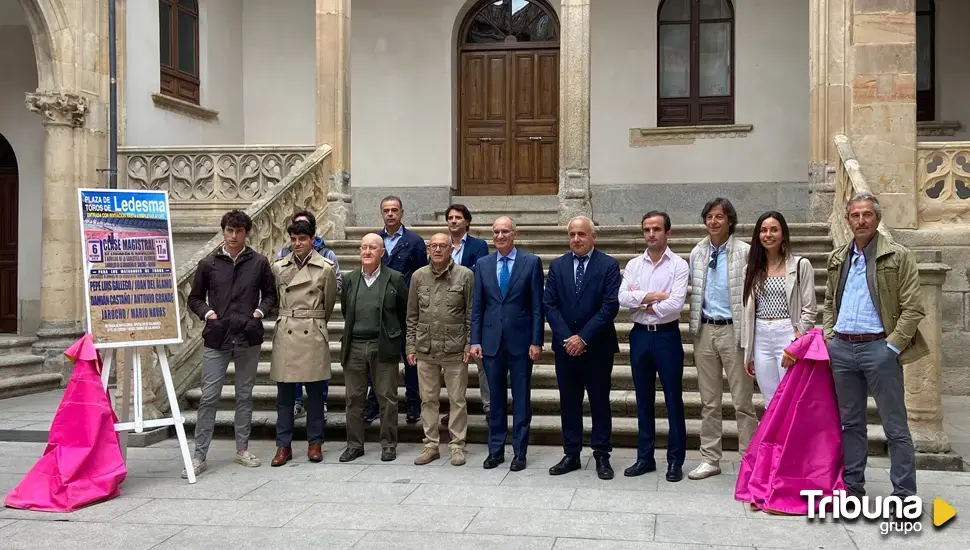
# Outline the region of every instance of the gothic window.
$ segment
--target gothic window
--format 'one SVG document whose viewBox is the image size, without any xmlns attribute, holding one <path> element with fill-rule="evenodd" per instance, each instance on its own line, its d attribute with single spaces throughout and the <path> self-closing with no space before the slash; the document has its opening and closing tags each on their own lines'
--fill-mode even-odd
<svg viewBox="0 0 970 550">
<path fill-rule="evenodd" d="M 682 126 L 728 124 L 734 124 L 734 9 L 730 0 L 662 0 L 658 10 L 658 126 Z"/>
<path fill-rule="evenodd" d="M 199 105 L 199 19 L 198 0 L 159 0 L 160 60 L 160 69 L 161 73 L 160 90 L 162 94 Z"/>
<path fill-rule="evenodd" d="M 470 18 L 462 38 L 462 45 L 502 44 L 506 46 L 516 43 L 558 42 L 558 30 L 555 23 L 556 19 L 545 4 L 534 0 L 490 0 L 481 5 L 475 15 Z"/>
<path fill-rule="evenodd" d="M 917 56 L 916 79 L 917 121 L 930 121 L 935 120 L 935 6 L 934 0 L 916 0 L 916 44 Z"/>
</svg>

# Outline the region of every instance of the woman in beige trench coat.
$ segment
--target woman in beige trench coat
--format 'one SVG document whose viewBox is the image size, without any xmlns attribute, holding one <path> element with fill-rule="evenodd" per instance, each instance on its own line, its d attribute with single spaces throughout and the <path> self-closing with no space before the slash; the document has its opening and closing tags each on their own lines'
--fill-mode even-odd
<svg viewBox="0 0 970 550">
<path fill-rule="evenodd" d="M 297 382 L 302 382 L 307 388 L 307 423 L 308 457 L 311 462 L 321 462 L 324 424 L 323 383 L 331 377 L 329 338 L 327 324 L 334 308 L 337 296 L 335 265 L 313 249 L 313 228 L 307 221 L 297 221 L 289 227 L 292 252 L 272 264 L 279 297 L 279 312 L 274 333 L 270 378 L 277 383 L 277 452 L 271 463 L 273 467 L 285 465 L 292 457 L 291 445 L 294 421 L 294 408 Z"/>
</svg>

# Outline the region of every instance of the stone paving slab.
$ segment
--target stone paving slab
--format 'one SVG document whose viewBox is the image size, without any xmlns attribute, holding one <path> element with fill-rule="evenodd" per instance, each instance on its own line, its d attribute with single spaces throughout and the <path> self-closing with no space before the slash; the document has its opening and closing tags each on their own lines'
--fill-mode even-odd
<svg viewBox="0 0 970 550">
<path fill-rule="evenodd" d="M 484 534 L 500 533 L 519 536 L 556 536 L 613 540 L 646 541 L 653 540 L 655 516 L 647 514 L 619 513 L 592 511 L 483 508 L 468 527 L 466 532 Z"/>
<path fill-rule="evenodd" d="M 575 493 L 574 489 L 558 488 L 537 488 L 506 486 L 475 486 L 422 484 L 404 500 L 403 504 L 450 506 L 469 506 L 495 508 L 558 509 L 568 509 Z"/>
<path fill-rule="evenodd" d="M 630 478 L 624 476 L 622 470 L 615 471 L 615 477 L 611 480 L 600 480 L 594 470 L 585 469 L 558 476 L 549 475 L 547 469 L 529 468 L 519 472 L 509 472 L 501 484 L 505 486 L 540 488 L 591 488 L 607 490 L 623 490 L 656 491 L 659 477 L 656 472 Z"/>
<path fill-rule="evenodd" d="M 933 526 L 931 521 L 922 521 L 922 532 L 909 534 L 891 533 L 885 536 L 881 534 L 878 524 L 860 522 L 848 523 L 845 527 L 855 545 L 860 549 L 875 548 L 895 548 L 904 549 L 917 548 L 931 550 L 937 550 L 943 548 L 970 548 L 970 530 L 962 529 L 954 529 L 956 518 L 953 525 L 948 525 L 938 529 Z"/>
<path fill-rule="evenodd" d="M 552 550 L 737 550 L 750 547 L 710 545 L 680 544 L 648 542 L 608 541 L 601 541 L 586 539 L 564 538 L 558 538 Z"/>
<path fill-rule="evenodd" d="M 291 502 L 266 502 L 222 500 L 158 499 L 151 501 L 113 519 L 115 523 L 169 524 L 176 525 L 204 525 L 260 527 L 281 527 L 312 505 L 299 501 Z"/>
<path fill-rule="evenodd" d="M 395 532 L 395 533 L 372 531 L 366 534 L 357 544 L 354 548 L 369 548 L 382 550 L 389 548 L 403 548 L 419 550 L 425 550 L 431 547 L 438 548 L 453 548 L 483 550 L 547 550 L 553 548 L 556 539 L 545 537 L 523 537 L 495 535 L 436 533 L 430 536 L 422 532 Z"/>
<path fill-rule="evenodd" d="M 720 544 L 766 548 L 852 548 L 854 544 L 843 526 L 838 524 L 810 525 L 802 517 L 802 523 L 761 521 L 747 519 L 716 517 L 706 515 L 703 510 L 696 510 L 684 515 L 657 515 L 655 542 Z"/>
<path fill-rule="evenodd" d="M 288 498 L 294 501 L 322 503 L 377 504 L 402 504 L 408 496 L 421 486 L 413 484 L 346 482 L 335 482 L 288 480 L 281 479 L 268 482 L 241 497 L 242 500 L 265 501 L 277 501 Z"/>
<path fill-rule="evenodd" d="M 192 526 L 181 531 L 153 549 L 192 550 L 210 550 L 214 548 L 224 548 L 238 550 L 264 550 L 270 548 L 317 550 L 324 548 L 351 548 L 368 532 L 362 531 L 323 529 L 308 529 L 303 527 L 289 526 L 281 528 L 208 526 Z"/>
<path fill-rule="evenodd" d="M 409 531 L 419 527 L 424 533 L 452 532 L 461 534 L 481 509 L 474 507 L 418 506 L 410 505 L 375 505 L 331 504 L 314 504 L 290 522 L 293 526 L 326 528 L 338 525 L 352 529 L 378 531 Z"/>
<path fill-rule="evenodd" d="M 89 506 L 71 513 L 57 513 L 7 508 L 0 508 L 0 518 L 13 519 L 51 521 L 107 522 L 152 502 L 150 499 L 132 498 L 114 498 L 105 502 Z"/>
<path fill-rule="evenodd" d="M 177 525 L 132 525 L 100 523 L 37 521 L 19 521 L 0 529 L 0 537 L 4 549 L 14 549 L 35 550 L 39 548 L 85 548 L 130 550 L 151 549 L 185 528 Z"/>
<path fill-rule="evenodd" d="M 677 494 L 669 492 L 621 491 L 610 491 L 591 489 L 577 489 L 569 507 L 572 510 L 581 510 L 659 514 L 676 514 L 691 511 L 703 510 L 705 515 L 745 518 L 745 505 L 733 499 L 733 492 L 721 494 Z"/>
</svg>

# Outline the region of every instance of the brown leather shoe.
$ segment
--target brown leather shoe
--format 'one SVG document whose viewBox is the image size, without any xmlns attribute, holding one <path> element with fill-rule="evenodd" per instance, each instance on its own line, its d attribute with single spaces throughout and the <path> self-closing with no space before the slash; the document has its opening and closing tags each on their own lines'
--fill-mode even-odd
<svg viewBox="0 0 970 550">
<path fill-rule="evenodd" d="M 292 459 L 292 451 L 290 447 L 278 447 L 277 451 L 271 463 L 271 467 L 278 467 L 284 465 Z"/>
<path fill-rule="evenodd" d="M 308 460 L 312 462 L 322 462 L 322 451 L 321 444 L 310 444 L 308 450 Z"/>
</svg>

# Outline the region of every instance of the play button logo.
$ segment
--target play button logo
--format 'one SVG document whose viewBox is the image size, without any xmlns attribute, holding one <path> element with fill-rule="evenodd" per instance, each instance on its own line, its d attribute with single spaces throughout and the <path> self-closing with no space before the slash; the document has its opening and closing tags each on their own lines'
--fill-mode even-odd
<svg viewBox="0 0 970 550">
<path fill-rule="evenodd" d="M 945 501 L 939 498 L 935 498 L 933 506 L 933 522 L 935 527 L 940 527 L 956 516 L 956 510 L 949 504 Z"/>
</svg>

